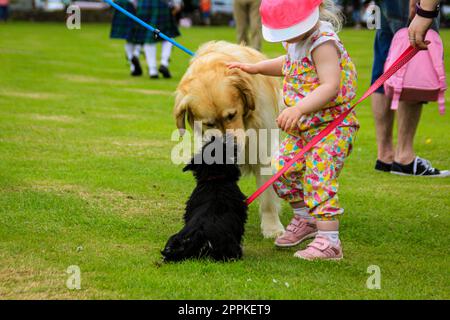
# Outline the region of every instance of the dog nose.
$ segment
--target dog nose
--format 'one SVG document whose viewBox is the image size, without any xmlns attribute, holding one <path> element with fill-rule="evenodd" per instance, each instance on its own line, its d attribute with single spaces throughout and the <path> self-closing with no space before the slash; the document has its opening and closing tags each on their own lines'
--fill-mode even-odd
<svg viewBox="0 0 450 320">
<path fill-rule="evenodd" d="M 246 135 L 244 131 L 245 130 L 229 130 L 228 132 L 227 130 L 227 135 L 229 135 L 231 140 L 231 136 L 233 140 L 233 141 L 239 148 L 243 148 L 245 146 L 246 142 Z"/>
</svg>

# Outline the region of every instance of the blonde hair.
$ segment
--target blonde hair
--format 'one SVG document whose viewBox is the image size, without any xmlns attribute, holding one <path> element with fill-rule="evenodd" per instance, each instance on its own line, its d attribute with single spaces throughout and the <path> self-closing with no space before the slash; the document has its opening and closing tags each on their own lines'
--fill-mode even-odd
<svg viewBox="0 0 450 320">
<path fill-rule="evenodd" d="M 320 12 L 320 20 L 325 21 L 331 23 L 335 31 L 335 32 L 339 32 L 342 28 L 344 23 L 344 16 L 341 11 L 336 5 L 333 0 L 323 0 L 323 1 L 319 8 Z"/>
</svg>

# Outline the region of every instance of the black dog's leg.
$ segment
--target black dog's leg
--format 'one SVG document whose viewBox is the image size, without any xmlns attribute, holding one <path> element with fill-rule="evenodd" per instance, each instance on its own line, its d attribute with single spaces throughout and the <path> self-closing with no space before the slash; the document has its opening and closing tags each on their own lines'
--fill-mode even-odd
<svg viewBox="0 0 450 320">
<path fill-rule="evenodd" d="M 192 229 L 187 226 L 178 233 L 170 237 L 166 245 L 164 250 L 161 252 L 163 256 L 165 261 L 181 261 L 186 259 L 195 258 L 200 258 L 204 256 L 209 254 L 210 247 L 202 231 L 198 229 Z"/>
</svg>

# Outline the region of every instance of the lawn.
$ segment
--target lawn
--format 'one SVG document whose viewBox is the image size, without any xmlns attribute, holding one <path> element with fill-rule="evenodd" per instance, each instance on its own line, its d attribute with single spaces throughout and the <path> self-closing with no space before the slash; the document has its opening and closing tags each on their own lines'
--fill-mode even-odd
<svg viewBox="0 0 450 320">
<path fill-rule="evenodd" d="M 152 81 L 147 77 L 129 78 L 121 41 L 108 40 L 109 25 L 103 24 L 83 24 L 81 30 L 67 30 L 64 24 L 10 23 L 0 26 L 0 299 L 318 299 L 450 299 L 449 229 L 450 225 L 450 180 L 401 177 L 375 172 L 373 168 L 376 155 L 373 121 L 368 101 L 360 105 L 358 113 L 362 125 L 355 148 L 340 179 L 340 197 L 347 213 L 342 220 L 341 237 L 344 245 L 345 259 L 339 263 L 302 261 L 292 258 L 295 249 L 276 250 L 271 240 L 261 238 L 257 206 L 252 204 L 244 242 L 244 260 L 231 263 L 196 261 L 161 265 L 159 252 L 167 238 L 181 227 L 184 203 L 195 185 L 192 176 L 170 161 L 171 148 L 176 144 L 170 138 L 175 126 L 172 116 L 173 92 L 188 63 L 189 56 L 179 50 L 174 51 L 172 67 L 174 79 Z M 449 114 L 439 117 L 436 104 L 431 104 L 425 108 L 416 139 L 416 153 L 431 160 L 437 168 L 450 168 Z M 359 96 L 368 87 L 372 60 L 373 31 L 344 30 L 341 35 L 359 70 Z M 193 51 L 206 41 L 216 39 L 234 40 L 234 30 L 222 27 L 184 29 L 180 41 Z M 80 266 L 81 274 L 81 291 L 66 288 L 67 268 L 72 265 Z M 380 266 L 381 274 L 381 290 L 371 290 L 365 286 L 370 265 Z M 272 58 L 283 51 L 281 46 L 264 44 L 263 51 Z M 443 31 L 447 65 L 450 71 L 450 31 Z M 248 177 L 241 180 L 242 189 L 247 195 L 254 191 L 254 179 Z M 288 207 L 283 205 L 282 220 L 286 224 L 292 216 Z"/>
</svg>

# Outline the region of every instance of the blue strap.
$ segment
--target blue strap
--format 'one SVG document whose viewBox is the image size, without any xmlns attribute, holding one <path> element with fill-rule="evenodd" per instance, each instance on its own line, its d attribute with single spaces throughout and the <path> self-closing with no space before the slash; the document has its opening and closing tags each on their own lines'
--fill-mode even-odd
<svg viewBox="0 0 450 320">
<path fill-rule="evenodd" d="M 192 56 L 196 55 L 191 51 L 177 42 L 171 38 L 162 33 L 158 30 L 132 14 L 113 2 L 112 0 L 102 0 L 107 3 L 114 8 L 127 16 L 144 27 L 152 32 L 157 36 L 165 40 L 170 42 L 175 46 Z"/>
</svg>

